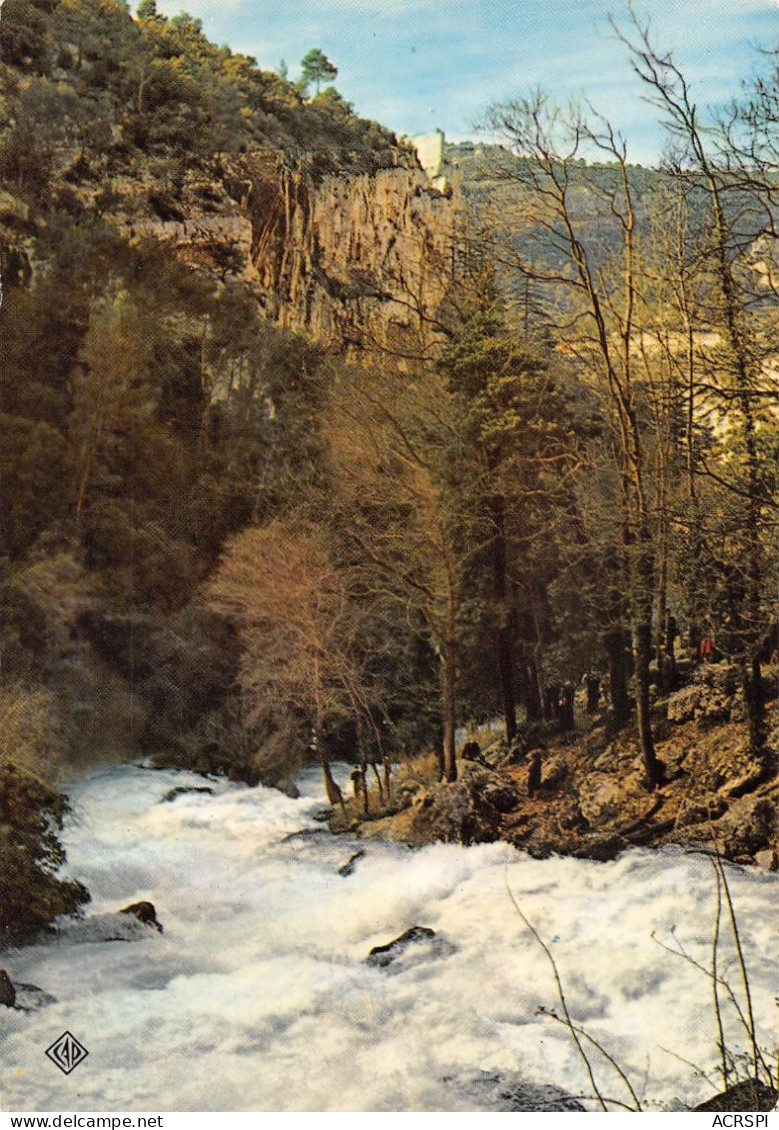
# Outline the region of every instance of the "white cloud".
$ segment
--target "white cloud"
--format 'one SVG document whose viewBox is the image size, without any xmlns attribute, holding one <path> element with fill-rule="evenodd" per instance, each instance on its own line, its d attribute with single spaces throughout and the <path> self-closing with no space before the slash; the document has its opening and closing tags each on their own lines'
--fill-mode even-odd
<svg viewBox="0 0 779 1130">
<path fill-rule="evenodd" d="M 245 0 L 181 0 L 158 0 L 157 9 L 167 16 L 174 16 L 184 9 L 191 15 L 198 17 L 216 16 L 226 13 L 235 13 L 243 7 L 248 8 L 252 5 Z"/>
<path fill-rule="evenodd" d="M 290 11 L 290 24 L 297 24 L 305 15 L 317 15 L 337 17 L 356 13 L 369 14 L 390 18 L 440 10 L 441 0 L 335 0 L 302 0 L 296 7 L 296 11 Z M 262 15 L 263 4 L 251 0 L 175 0 L 162 0 L 157 6 L 165 15 L 174 15 L 183 9 L 193 15 L 202 17 L 236 13 L 242 11 L 254 21 Z M 447 0 L 448 7 L 471 6 L 471 0 Z"/>
</svg>

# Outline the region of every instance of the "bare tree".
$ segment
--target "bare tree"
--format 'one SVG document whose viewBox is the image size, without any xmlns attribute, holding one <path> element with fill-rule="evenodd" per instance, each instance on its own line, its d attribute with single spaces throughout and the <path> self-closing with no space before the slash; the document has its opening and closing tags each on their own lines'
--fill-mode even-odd
<svg viewBox="0 0 779 1130">
<path fill-rule="evenodd" d="M 508 141 L 518 158 L 508 173 L 523 187 L 513 222 L 544 253 L 541 259 L 521 250 L 502 258 L 515 270 L 532 281 L 552 287 L 558 300 L 557 331 L 584 371 L 594 375 L 596 396 L 602 389 L 604 407 L 613 426 L 613 449 L 617 464 L 622 550 L 629 572 L 629 601 L 635 653 L 638 734 L 648 783 L 653 787 L 662 781 L 662 767 L 655 754 L 650 718 L 649 671 L 652 642 L 652 608 L 656 560 L 648 484 L 647 447 L 641 416 L 641 383 L 637 376 L 637 326 L 640 254 L 636 215 L 636 190 L 630 176 L 625 143 L 606 120 L 574 103 L 564 111 L 541 92 L 491 108 L 488 124 Z M 587 183 L 611 225 L 611 245 L 602 245 L 582 206 L 580 158 L 586 151 L 610 162 L 599 178 Z"/>
<path fill-rule="evenodd" d="M 766 630 L 764 586 L 768 565 L 764 536 L 776 504 L 771 497 L 765 445 L 761 442 L 761 428 L 774 426 L 767 408 L 777 395 L 769 358 L 775 363 L 777 311 L 770 267 L 765 267 L 775 235 L 776 206 L 779 200 L 776 176 L 776 91 L 770 80 L 757 79 L 746 99 L 734 102 L 723 116 L 707 122 L 696 106 L 687 80 L 670 52 L 664 54 L 653 44 L 648 27 L 631 9 L 627 33 L 614 25 L 630 53 L 633 69 L 649 90 L 650 101 L 660 109 L 670 140 L 666 166 L 671 176 L 697 193 L 705 205 L 704 240 L 697 270 L 705 288 L 704 316 L 714 336 L 711 347 L 699 349 L 702 378 L 690 378 L 715 401 L 720 431 L 731 436 L 726 453 L 716 467 L 704 461 L 699 471 L 714 479 L 730 497 L 727 509 L 738 506 L 740 517 L 728 532 L 728 603 L 726 631 L 740 664 L 753 748 L 762 752 L 765 740 L 765 711 L 760 668 L 760 644 Z M 755 252 L 762 240 L 766 243 L 762 271 Z"/>
<path fill-rule="evenodd" d="M 473 514 L 468 496 L 458 488 L 457 469 L 463 453 L 454 401 L 440 372 L 428 368 L 402 384 L 376 372 L 347 371 L 333 388 L 324 424 L 332 489 L 331 501 L 346 540 L 352 544 L 366 590 L 374 599 L 402 607 L 409 626 L 431 644 L 440 660 L 443 737 L 442 778 L 456 780 L 455 739 L 458 659 L 464 624 L 463 576 L 465 566 L 480 549 L 466 534 Z"/>
<path fill-rule="evenodd" d="M 311 746 L 321 761 L 328 798 L 332 791 L 332 778 L 328 762 L 326 736 L 329 725 L 370 713 L 370 699 L 364 658 L 359 645 L 361 619 L 355 593 L 353 572 L 337 563 L 331 539 L 322 529 L 278 520 L 264 528 L 248 528 L 228 542 L 220 567 L 210 586 L 211 605 L 235 619 L 241 638 L 240 682 L 255 716 L 274 714 L 283 720 L 296 715 L 310 730 Z"/>
</svg>

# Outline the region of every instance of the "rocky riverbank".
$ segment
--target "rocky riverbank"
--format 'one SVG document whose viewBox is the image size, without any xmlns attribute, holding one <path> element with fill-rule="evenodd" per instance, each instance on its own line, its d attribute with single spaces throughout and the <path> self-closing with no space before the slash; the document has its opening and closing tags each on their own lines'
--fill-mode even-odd
<svg viewBox="0 0 779 1130">
<path fill-rule="evenodd" d="M 528 726 L 511 748 L 497 739 L 473 759 L 460 761 L 457 783 L 437 784 L 434 758 L 409 763 L 395 774 L 389 804 L 372 797 L 372 813 L 366 818 L 356 798 L 347 803 L 346 812 L 334 811 L 330 821 L 333 831 L 353 830 L 360 838 L 398 841 L 416 845 L 437 841 L 467 844 L 505 840 L 541 859 L 552 854 L 608 860 L 631 846 L 657 846 L 668 843 L 695 844 L 743 864 L 757 864 L 772 871 L 779 867 L 776 754 L 779 743 L 779 711 L 775 700 L 770 703 L 767 748 L 759 759 L 750 751 L 748 731 L 734 667 L 724 663 L 700 667 L 689 685 L 653 706 L 657 752 L 666 767 L 666 783 L 652 792 L 646 786 L 637 741 L 630 731 L 609 737 L 605 716 L 579 716 L 574 733 L 556 734 Z M 528 795 L 529 766 L 536 752 L 540 754 L 541 784 L 534 796 Z M 776 671 L 769 671 L 765 691 L 775 699 Z"/>
</svg>

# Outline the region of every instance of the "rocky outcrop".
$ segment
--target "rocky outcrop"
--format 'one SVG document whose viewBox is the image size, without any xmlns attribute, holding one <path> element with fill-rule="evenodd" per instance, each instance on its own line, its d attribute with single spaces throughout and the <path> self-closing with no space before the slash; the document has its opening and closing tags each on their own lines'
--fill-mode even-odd
<svg viewBox="0 0 779 1130">
<path fill-rule="evenodd" d="M 679 724 L 694 720 L 703 726 L 728 721 L 743 721 L 745 717 L 743 699 L 739 687 L 739 674 L 736 665 L 723 662 L 716 664 L 705 664 L 697 669 L 692 683 L 671 696 L 668 701 L 668 722 Z"/>
<path fill-rule="evenodd" d="M 421 845 L 441 840 L 466 844 L 502 839 L 540 859 L 556 854 L 606 861 L 631 848 L 681 843 L 770 871 L 779 869 L 779 781 L 767 768 L 765 756 L 752 752 L 747 723 L 733 720 L 702 725 L 694 720 L 666 727 L 657 734 L 657 753 L 667 767 L 666 782 L 655 790 L 648 786 L 635 736 L 629 730 L 611 739 L 601 724 L 572 737 L 546 733 L 540 788 L 529 796 L 526 742 L 508 749 L 502 739 L 486 747 L 475 762 L 465 746 L 458 759 L 459 779 L 452 784 L 435 781 L 433 761 L 421 760 L 404 767 L 393 782 L 392 807 L 367 819 L 356 812 L 359 838 Z M 719 696 L 723 689 L 740 700 L 740 690 L 733 690 L 733 667 L 722 663 L 700 674 L 700 686 Z M 766 749 L 769 755 L 779 746 L 779 703 L 768 698 Z"/>
<path fill-rule="evenodd" d="M 257 273 L 252 260 L 252 226 L 248 217 L 237 211 L 227 215 L 194 214 L 178 220 L 151 219 L 134 222 L 131 227 L 132 235 L 137 238 L 148 236 L 173 245 L 180 260 L 193 268 L 205 269 L 223 279 L 228 278 L 250 282 L 256 281 Z"/>
<path fill-rule="evenodd" d="M 434 323 L 446 290 L 445 270 L 450 254 L 453 209 L 448 199 L 429 184 L 423 172 L 398 168 L 373 175 L 327 177 L 316 187 L 303 173 L 286 167 L 280 154 L 245 159 L 250 185 L 244 202 L 253 230 L 252 258 L 262 299 L 270 317 L 283 327 L 307 333 L 331 349 L 394 355 L 395 359 L 419 351 L 420 344 L 435 336 Z"/>
<path fill-rule="evenodd" d="M 446 294 L 454 215 L 450 189 L 441 192 L 421 169 L 398 167 L 371 174 L 327 176 L 317 182 L 279 150 L 267 149 L 217 161 L 208 200 L 202 201 L 203 185 L 188 185 L 173 214 L 134 215 L 129 206 L 115 218 L 134 240 L 150 236 L 173 246 L 182 262 L 220 277 L 244 282 L 256 296 L 270 320 L 284 328 L 308 334 L 329 349 L 357 356 L 379 354 L 402 370 L 409 356 L 417 357 L 437 338 L 436 321 Z"/>
<path fill-rule="evenodd" d="M 499 771 L 492 772 L 472 762 L 464 768 L 457 782 L 438 786 L 431 794 L 419 793 L 413 802 L 424 814 L 434 839 L 467 845 L 494 841 L 500 838 L 504 814 L 513 810 L 519 799 L 518 786 L 507 773 Z"/>
<path fill-rule="evenodd" d="M 746 796 L 736 800 L 718 822 L 717 830 L 722 839 L 723 850 L 728 857 L 738 862 L 751 862 L 755 853 L 764 850 L 771 850 L 770 845 L 776 840 L 777 826 L 777 813 L 774 801 L 766 796 Z"/>
</svg>

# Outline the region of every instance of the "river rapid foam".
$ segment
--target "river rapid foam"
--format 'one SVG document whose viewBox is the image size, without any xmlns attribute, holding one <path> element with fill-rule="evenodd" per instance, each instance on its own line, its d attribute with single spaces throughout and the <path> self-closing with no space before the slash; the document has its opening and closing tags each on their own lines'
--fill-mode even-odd
<svg viewBox="0 0 779 1130">
<path fill-rule="evenodd" d="M 712 1091 L 679 1057 L 709 1070 L 718 1061 L 710 979 L 653 941 L 681 942 L 690 955 L 708 965 L 715 911 L 715 880 L 710 861 L 684 851 L 631 850 L 609 864 L 561 858 L 536 861 L 505 845 L 407 847 L 331 836 L 311 815 L 323 804 L 320 774 L 304 774 L 298 801 L 272 790 L 127 765 L 92 774 L 69 789 L 72 809 L 64 834 L 69 871 L 93 893 L 88 915 L 108 913 L 137 900 L 151 900 L 165 929 L 134 941 L 94 941 L 82 930 L 0 956 L 14 981 L 35 983 L 57 1001 L 31 1013 L 0 1009 L 1 1105 L 7 1111 L 449 1111 L 478 1109 L 478 1100 L 456 1083 L 478 1071 L 520 1073 L 533 1084 L 554 1083 L 574 1095 L 589 1092 L 586 1071 L 565 1028 L 535 1010 L 560 1008 L 550 963 L 514 909 L 508 888 L 556 958 L 571 1015 L 618 1060 L 649 1109 L 672 1109 L 708 1098 Z M 774 913 L 779 876 L 748 869 L 727 868 L 750 973 L 755 1019 L 771 1044 L 778 949 Z M 414 924 L 432 928 L 447 945 L 409 950 L 395 965 L 379 969 L 364 961 L 371 947 L 389 941 Z M 43 1053 L 67 1029 L 87 1047 L 89 1057 L 66 1077 Z M 616 1073 L 595 1054 L 594 1063 L 604 1093 L 629 1102 Z M 730 942 L 720 951 L 721 968 L 737 993 L 740 975 Z M 736 1055 L 748 1051 L 746 1035 L 731 1018 L 727 1028 Z M 169 789 L 212 785 L 215 794 L 185 793 L 162 803 Z M 337 870 L 360 846 L 366 851 L 346 877 Z"/>
</svg>

